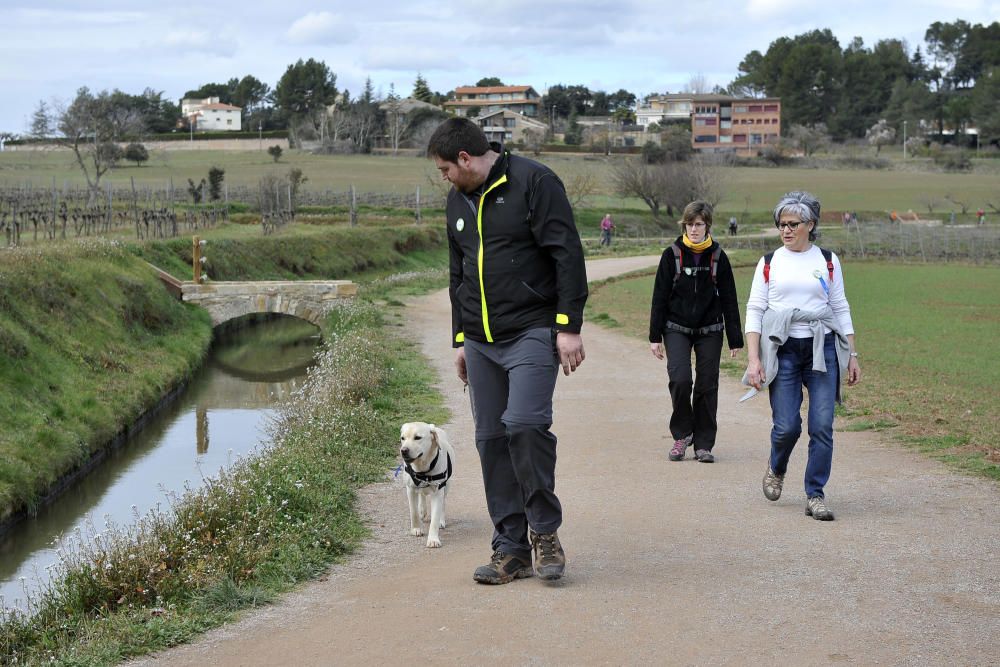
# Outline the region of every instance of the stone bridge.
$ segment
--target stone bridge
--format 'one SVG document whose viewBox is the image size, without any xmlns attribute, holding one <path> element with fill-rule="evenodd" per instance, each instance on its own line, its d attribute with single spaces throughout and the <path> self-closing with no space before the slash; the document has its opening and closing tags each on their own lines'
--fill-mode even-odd
<svg viewBox="0 0 1000 667">
<path fill-rule="evenodd" d="M 255 313 L 273 313 L 294 316 L 320 326 L 328 313 L 345 299 L 355 296 L 358 286 L 351 281 L 341 280 L 324 281 L 210 282 L 204 285 L 191 282 L 181 283 L 182 300 L 199 305 L 211 313 L 213 326 L 217 326 L 229 320 Z"/>
<path fill-rule="evenodd" d="M 179 300 L 196 304 L 208 310 L 214 327 L 230 320 L 254 313 L 271 313 L 288 315 L 300 318 L 320 327 L 327 314 L 344 300 L 356 296 L 357 284 L 347 280 L 301 281 L 212 282 L 199 284 L 191 281 L 183 281 L 150 264 L 168 290 Z"/>
</svg>

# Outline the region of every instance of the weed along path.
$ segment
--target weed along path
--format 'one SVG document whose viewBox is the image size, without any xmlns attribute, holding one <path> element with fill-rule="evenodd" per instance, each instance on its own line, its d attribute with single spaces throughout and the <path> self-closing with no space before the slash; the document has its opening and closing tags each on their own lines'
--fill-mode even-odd
<svg viewBox="0 0 1000 667">
<path fill-rule="evenodd" d="M 575 375 L 558 379 L 555 432 L 559 438 L 557 489 L 566 515 L 560 534 L 568 555 L 567 576 L 552 586 L 533 578 L 493 587 L 474 584 L 471 572 L 488 559 L 490 534 L 467 399 L 454 375 L 445 291 L 411 301 L 399 322 L 432 361 L 455 419 L 445 426 L 458 453 L 442 549 L 426 549 L 423 538 L 408 537 L 406 500 L 400 479 L 368 487 L 359 498 L 374 535 L 358 554 L 292 595 L 194 643 L 143 660 L 146 665 L 373 665 L 424 662 L 461 665 L 720 664 L 995 664 L 1000 651 L 1000 490 L 994 482 L 963 477 L 871 433 L 837 432 L 833 479 L 826 490 L 837 521 L 819 522 L 805 516 L 801 482 L 806 446 L 795 449 L 783 498 L 771 504 L 759 490 L 768 448 L 769 412 L 765 396 L 737 405 L 742 390 L 733 379 L 722 380 L 717 463 L 668 462 L 666 369 L 652 358 L 645 343 L 596 326 L 584 327 L 587 360 Z M 592 280 L 656 263 L 656 257 L 600 260 L 588 268 Z"/>
</svg>

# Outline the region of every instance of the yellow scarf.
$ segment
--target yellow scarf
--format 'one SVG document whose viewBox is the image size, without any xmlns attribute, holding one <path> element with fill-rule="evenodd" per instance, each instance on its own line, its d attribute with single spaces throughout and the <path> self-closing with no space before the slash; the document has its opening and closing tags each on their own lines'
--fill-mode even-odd
<svg viewBox="0 0 1000 667">
<path fill-rule="evenodd" d="M 686 233 L 685 233 L 682 238 L 684 245 L 696 253 L 700 253 L 709 248 L 713 242 L 711 235 L 707 233 L 705 240 L 699 243 L 693 243 L 688 237 Z"/>
</svg>

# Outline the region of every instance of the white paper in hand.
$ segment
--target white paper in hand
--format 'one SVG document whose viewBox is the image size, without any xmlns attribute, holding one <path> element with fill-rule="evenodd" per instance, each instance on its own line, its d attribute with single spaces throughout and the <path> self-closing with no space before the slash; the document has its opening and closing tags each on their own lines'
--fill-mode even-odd
<svg viewBox="0 0 1000 667">
<path fill-rule="evenodd" d="M 741 403 L 755 396 L 759 393 L 759 390 L 751 386 L 748 391 L 737 401 Z"/>
</svg>

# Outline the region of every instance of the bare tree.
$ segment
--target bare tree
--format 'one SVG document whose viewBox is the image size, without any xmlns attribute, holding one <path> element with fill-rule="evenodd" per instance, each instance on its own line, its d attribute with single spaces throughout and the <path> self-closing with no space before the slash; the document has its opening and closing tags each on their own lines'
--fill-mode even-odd
<svg viewBox="0 0 1000 667">
<path fill-rule="evenodd" d="M 684 93 L 700 94 L 705 94 L 711 92 L 712 88 L 709 84 L 707 79 L 703 73 L 697 73 L 699 74 L 692 75 L 685 86 Z"/>
<path fill-rule="evenodd" d="M 623 196 L 634 196 L 639 198 L 649 207 L 656 222 L 660 223 L 660 209 L 667 204 L 668 192 L 668 176 L 663 165 L 655 165 L 647 164 L 635 159 L 625 159 L 614 168 L 612 177 L 617 192 Z M 672 215 L 672 210 L 668 210 L 668 215 Z"/>
<path fill-rule="evenodd" d="M 955 196 L 949 193 L 949 194 L 944 195 L 944 199 L 960 207 L 962 215 L 966 215 L 970 206 L 969 203 L 958 200 Z"/>
<path fill-rule="evenodd" d="M 83 172 L 88 184 L 90 203 L 101 195 L 100 182 L 103 175 L 113 167 L 124 154 L 116 143 L 128 136 L 141 133 L 144 125 L 139 111 L 128 103 L 127 96 L 117 91 L 110 93 L 103 91 L 97 95 L 92 94 L 87 87 L 79 88 L 75 98 L 68 107 L 57 107 L 54 119 L 56 128 L 61 135 L 59 143 L 71 149 L 78 165 Z"/>
<path fill-rule="evenodd" d="M 390 84 L 390 93 L 381 106 L 386 115 L 386 129 L 392 151 L 396 155 L 403 137 L 409 128 L 411 120 L 405 110 L 403 100 L 394 92 L 394 86 Z"/>
<path fill-rule="evenodd" d="M 586 171 L 576 173 L 564 180 L 567 197 L 571 205 L 574 209 L 579 208 L 585 201 L 590 196 L 596 193 L 598 184 L 597 180 L 592 172 Z"/>
</svg>

